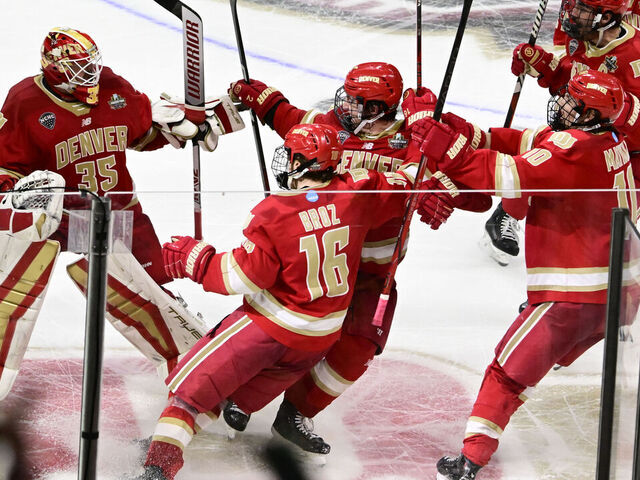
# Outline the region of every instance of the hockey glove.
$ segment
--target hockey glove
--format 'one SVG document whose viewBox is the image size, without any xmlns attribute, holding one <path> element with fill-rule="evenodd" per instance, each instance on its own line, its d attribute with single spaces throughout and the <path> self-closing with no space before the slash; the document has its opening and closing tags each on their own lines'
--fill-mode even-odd
<svg viewBox="0 0 640 480">
<path fill-rule="evenodd" d="M 437 171 L 430 179 L 422 183 L 420 189 L 434 191 L 429 193 L 421 193 L 418 202 L 417 212 L 420 217 L 420 221 L 429 225 L 431 229 L 436 230 L 449 218 L 454 209 L 454 197 L 459 195 L 456 185 L 442 172 Z"/>
<path fill-rule="evenodd" d="M 208 244 L 194 239 L 188 236 L 173 236 L 170 242 L 163 244 L 162 253 L 166 274 L 173 278 L 181 278 L 188 277 L 198 283 L 202 283 L 205 272 L 209 261 L 215 253 L 215 248 Z"/>
<path fill-rule="evenodd" d="M 552 54 L 547 52 L 542 48 L 538 46 L 532 46 L 527 43 L 522 43 L 515 47 L 513 52 L 511 70 L 514 75 L 518 76 L 524 73 L 533 77 L 539 77 L 538 83 L 545 88 L 551 85 L 558 63 L 558 59 Z"/>
<path fill-rule="evenodd" d="M 162 133 L 169 143 L 176 148 L 183 148 L 188 140 L 193 140 L 205 151 L 212 152 L 217 146 L 218 136 L 242 129 L 245 125 L 231 100 L 226 94 L 219 99 L 208 100 L 205 104 L 205 110 L 197 110 L 185 104 L 181 99 L 172 97 L 166 94 L 162 94 L 161 99 L 152 105 L 152 118 L 155 125 Z"/>
<path fill-rule="evenodd" d="M 416 90 L 412 89 L 407 89 L 403 95 L 402 109 L 406 124 L 406 127 L 409 128 L 418 120 L 427 116 L 433 116 L 435 108 L 437 102 L 437 98 L 432 91 L 424 87 L 420 87 Z"/>
<path fill-rule="evenodd" d="M 469 142 L 466 136 L 455 132 L 447 125 L 437 122 L 432 117 L 425 117 L 415 123 L 411 133 L 412 140 L 418 143 L 421 152 L 431 160 L 437 164 L 439 170 L 446 171 L 457 168 L 465 156 L 469 148 Z"/>
<path fill-rule="evenodd" d="M 253 110 L 262 122 L 272 109 L 282 102 L 288 102 L 281 92 L 274 88 L 268 86 L 262 82 L 251 79 L 249 84 L 243 80 L 239 80 L 231 84 L 228 92 L 231 97 L 231 100 L 240 102 L 247 107 Z"/>
<path fill-rule="evenodd" d="M 486 143 L 487 135 L 484 131 L 477 126 L 452 113 L 443 113 L 441 119 L 442 123 L 446 124 L 455 132 L 463 135 L 468 139 L 470 139 L 470 147 L 474 149 L 480 148 L 484 148 Z"/>
<path fill-rule="evenodd" d="M 6 194 L 0 203 L 0 230 L 7 231 L 15 237 L 26 241 L 37 242 L 45 240 L 58 229 L 62 217 L 63 199 L 62 189 L 65 185 L 65 181 L 62 176 L 54 172 L 38 170 L 19 180 L 13 187 L 13 191 Z"/>
</svg>

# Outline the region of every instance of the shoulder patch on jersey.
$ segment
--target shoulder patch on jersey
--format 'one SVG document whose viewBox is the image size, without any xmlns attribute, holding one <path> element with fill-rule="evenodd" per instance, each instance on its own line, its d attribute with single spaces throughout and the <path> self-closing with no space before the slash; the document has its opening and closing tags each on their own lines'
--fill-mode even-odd
<svg viewBox="0 0 640 480">
<path fill-rule="evenodd" d="M 390 147 L 396 149 L 400 149 L 405 148 L 408 144 L 408 139 L 405 138 L 402 134 L 403 133 L 398 132 L 393 136 L 389 138 L 388 142 Z"/>
<path fill-rule="evenodd" d="M 345 130 L 341 130 L 338 134 L 338 138 L 340 142 L 340 143 L 344 144 L 346 141 L 351 135 L 351 133 Z"/>
<path fill-rule="evenodd" d="M 578 40 L 574 39 L 571 39 L 569 43 L 569 54 L 572 55 L 576 52 L 579 46 L 579 44 Z"/>
<path fill-rule="evenodd" d="M 51 112 L 47 112 L 40 115 L 39 119 L 39 123 L 46 128 L 52 131 L 55 126 L 56 120 L 56 115 Z"/>
<path fill-rule="evenodd" d="M 609 73 L 614 72 L 618 69 L 617 58 L 616 56 L 606 56 L 604 61 L 604 65 Z"/>
<path fill-rule="evenodd" d="M 109 100 L 108 103 L 111 109 L 115 110 L 120 109 L 126 107 L 127 104 L 125 99 L 121 96 L 116 93 L 114 93 Z"/>
<path fill-rule="evenodd" d="M 7 121 L 6 116 L 5 118 L 1 111 L 0 114 L 0 129 L 4 126 Z"/>
</svg>

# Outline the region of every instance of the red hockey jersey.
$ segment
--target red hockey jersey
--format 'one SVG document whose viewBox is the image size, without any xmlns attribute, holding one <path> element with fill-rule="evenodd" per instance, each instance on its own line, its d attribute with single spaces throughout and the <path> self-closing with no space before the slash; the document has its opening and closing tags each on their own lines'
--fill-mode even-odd
<svg viewBox="0 0 640 480">
<path fill-rule="evenodd" d="M 37 170 L 50 170 L 64 176 L 67 187 L 80 187 L 102 195 L 109 192 L 133 192 L 134 184 L 126 166 L 126 148 L 149 149 L 167 143 L 152 127 L 150 102 L 146 95 L 136 90 L 124 79 L 105 67 L 100 77 L 100 100 L 98 105 L 91 107 L 79 102 L 62 100 L 44 86 L 42 75 L 27 78 L 11 88 L 0 112 L 0 185 L 5 184 L 5 189 L 10 188 L 16 179 Z M 112 198 L 114 208 L 124 208 L 136 202 L 134 194 L 129 193 Z M 71 200 L 67 198 L 64 203 L 68 207 Z M 154 139 L 154 146 L 149 145 Z"/>
<path fill-rule="evenodd" d="M 505 198 L 517 198 L 523 194 L 518 190 L 542 189 L 600 190 L 596 191 L 583 191 L 529 192 L 531 203 L 527 216 L 525 234 L 525 253 L 529 303 L 533 304 L 548 301 L 561 301 L 585 303 L 606 303 L 610 235 L 611 209 L 615 207 L 629 208 L 635 221 L 638 210 L 638 193 L 625 189 L 636 189 L 627 144 L 618 134 L 611 132 L 595 134 L 573 129 L 555 132 L 547 128 L 535 132 L 530 130 L 492 129 L 492 147 L 508 152 L 523 152 L 514 156 L 493 150 L 477 150 L 465 158 L 462 166 L 446 172 L 454 181 L 458 179 L 475 189 L 494 189 Z"/>
<path fill-rule="evenodd" d="M 244 305 L 247 313 L 266 333 L 287 346 L 301 350 L 319 351 L 328 348 L 339 336 L 341 326 L 351 299 L 365 237 L 370 229 L 378 227 L 390 218 L 402 215 L 407 197 L 402 193 L 366 193 L 361 190 L 405 189 L 409 184 L 401 174 L 380 174 L 362 169 L 355 169 L 346 174 L 337 176 L 329 182 L 313 189 L 269 196 L 251 211 L 250 221 L 244 232 L 246 239 L 240 247 L 226 253 L 217 253 L 208 265 L 203 284 L 204 290 L 227 294 L 244 293 Z"/>
</svg>

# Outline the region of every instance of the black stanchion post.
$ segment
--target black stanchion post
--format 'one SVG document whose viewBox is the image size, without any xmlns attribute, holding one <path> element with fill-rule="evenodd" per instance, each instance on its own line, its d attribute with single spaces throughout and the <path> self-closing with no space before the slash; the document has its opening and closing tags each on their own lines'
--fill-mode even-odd
<svg viewBox="0 0 640 480">
<path fill-rule="evenodd" d="M 83 480 L 96 480 L 97 449 L 99 432 L 99 417 L 102 368 L 104 325 L 106 304 L 107 260 L 109 236 L 110 208 L 110 199 L 94 197 L 92 203 L 89 233 L 87 298 L 84 352 L 80 442 L 78 468 L 78 479 Z"/>
</svg>

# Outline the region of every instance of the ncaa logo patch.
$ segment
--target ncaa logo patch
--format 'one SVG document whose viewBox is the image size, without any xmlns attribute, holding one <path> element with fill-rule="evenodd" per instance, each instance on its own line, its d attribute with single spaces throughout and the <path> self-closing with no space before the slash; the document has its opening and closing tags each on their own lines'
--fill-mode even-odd
<svg viewBox="0 0 640 480">
<path fill-rule="evenodd" d="M 569 43 L 569 54 L 572 55 L 575 53 L 579 46 L 579 44 L 578 40 L 574 39 L 571 39 Z"/>
<path fill-rule="evenodd" d="M 47 112 L 42 114 L 39 118 L 39 123 L 46 128 L 52 131 L 55 126 L 56 118 L 56 117 L 54 113 L 50 112 Z"/>
<path fill-rule="evenodd" d="M 347 139 L 351 136 L 351 133 L 345 130 L 341 130 L 338 134 L 338 138 L 341 144 L 344 144 Z"/>
</svg>

